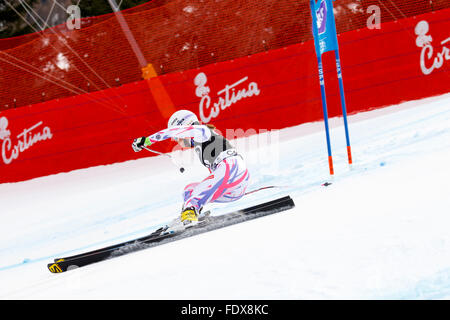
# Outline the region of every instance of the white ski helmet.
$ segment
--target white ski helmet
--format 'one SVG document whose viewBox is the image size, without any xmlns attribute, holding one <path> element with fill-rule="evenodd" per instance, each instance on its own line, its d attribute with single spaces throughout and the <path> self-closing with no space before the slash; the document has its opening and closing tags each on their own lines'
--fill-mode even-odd
<svg viewBox="0 0 450 320">
<path fill-rule="evenodd" d="M 171 128 L 177 126 L 182 126 L 186 125 L 199 124 L 199 122 L 197 116 L 192 112 L 187 110 L 180 110 L 173 113 L 168 122 L 168 128 Z"/>
</svg>

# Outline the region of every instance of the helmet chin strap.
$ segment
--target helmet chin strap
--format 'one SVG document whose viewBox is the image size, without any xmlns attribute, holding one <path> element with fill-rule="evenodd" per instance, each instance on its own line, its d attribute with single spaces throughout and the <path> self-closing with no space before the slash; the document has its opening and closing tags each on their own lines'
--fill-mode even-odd
<svg viewBox="0 0 450 320">
<path fill-rule="evenodd" d="M 194 144 L 193 139 L 189 138 L 175 138 L 174 140 L 183 148 L 187 148 L 194 147 Z"/>
<path fill-rule="evenodd" d="M 189 138 L 186 138 L 181 140 L 182 142 L 182 146 L 186 148 L 194 147 L 193 139 Z"/>
</svg>

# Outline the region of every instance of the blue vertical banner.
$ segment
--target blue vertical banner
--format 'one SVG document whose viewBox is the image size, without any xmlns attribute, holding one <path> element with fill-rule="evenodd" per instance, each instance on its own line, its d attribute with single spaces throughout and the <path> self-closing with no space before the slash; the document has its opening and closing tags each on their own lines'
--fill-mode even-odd
<svg viewBox="0 0 450 320">
<path fill-rule="evenodd" d="M 324 53 L 330 51 L 338 50 L 338 44 L 334 13 L 333 10 L 332 0 L 319 0 L 316 4 L 316 0 L 310 0 L 311 4 L 313 23 L 313 30 L 315 42 L 316 52 L 317 56 L 320 56 Z"/>
<path fill-rule="evenodd" d="M 337 75 L 339 82 L 340 95 L 344 121 L 347 146 L 348 161 L 351 166 L 352 160 L 348 127 L 346 105 L 344 91 L 337 35 L 335 19 L 332 0 L 310 0 L 312 19 L 312 28 L 314 37 L 315 47 L 318 62 L 319 78 L 321 89 L 322 103 L 327 143 L 328 158 L 330 173 L 331 177 L 334 174 L 328 119 L 324 72 L 322 60 L 322 54 L 331 51 L 335 52 L 336 59 Z"/>
</svg>

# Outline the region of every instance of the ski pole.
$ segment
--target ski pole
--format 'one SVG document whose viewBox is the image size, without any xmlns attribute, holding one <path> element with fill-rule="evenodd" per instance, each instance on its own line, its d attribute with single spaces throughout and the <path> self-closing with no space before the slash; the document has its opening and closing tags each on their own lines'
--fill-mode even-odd
<svg viewBox="0 0 450 320">
<path fill-rule="evenodd" d="M 245 196 L 259 191 L 274 188 L 298 188 L 301 186 L 289 185 L 269 185 L 271 186 L 266 186 L 262 187 L 249 191 L 248 191 L 243 195 Z M 326 187 L 332 184 L 331 182 L 324 182 L 326 183 L 323 183 L 320 185 Z"/>
<path fill-rule="evenodd" d="M 148 148 L 144 146 L 143 148 L 150 152 L 160 155 L 166 156 L 167 157 L 171 159 L 175 166 L 176 165 L 179 169 L 182 174 L 185 170 L 184 167 L 180 166 L 174 159 L 171 155 L 164 153 L 153 150 Z"/>
</svg>

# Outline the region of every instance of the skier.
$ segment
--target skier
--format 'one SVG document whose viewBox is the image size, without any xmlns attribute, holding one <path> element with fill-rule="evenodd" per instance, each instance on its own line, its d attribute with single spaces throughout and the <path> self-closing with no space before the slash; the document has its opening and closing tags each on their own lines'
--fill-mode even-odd
<svg viewBox="0 0 450 320">
<path fill-rule="evenodd" d="M 184 227 L 192 226 L 197 223 L 203 207 L 207 204 L 213 202 L 229 202 L 238 200 L 244 195 L 249 181 L 249 173 L 242 157 L 233 147 L 228 140 L 216 132 L 214 126 L 201 124 L 193 112 L 186 110 L 179 110 L 172 115 L 168 122 L 168 128 L 162 130 L 147 137 L 140 137 L 133 140 L 132 147 L 134 151 L 138 152 L 154 143 L 171 138 L 179 143 L 182 147 L 189 148 L 193 147 L 203 165 L 209 169 L 210 173 L 206 178 L 199 182 L 189 184 L 184 188 L 182 212 L 180 218 L 176 220 L 181 222 Z"/>
</svg>

